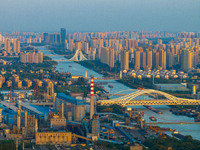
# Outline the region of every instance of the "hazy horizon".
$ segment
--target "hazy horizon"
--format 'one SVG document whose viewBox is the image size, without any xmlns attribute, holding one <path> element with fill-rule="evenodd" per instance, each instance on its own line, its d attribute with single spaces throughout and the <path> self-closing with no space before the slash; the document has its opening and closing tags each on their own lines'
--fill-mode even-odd
<svg viewBox="0 0 200 150">
<path fill-rule="evenodd" d="M 93 31 L 91 32 L 104 31 L 159 31 L 178 32 L 182 31 L 191 32 L 200 32 L 200 12 L 199 14 L 200 2 L 197 0 L 190 0 L 192 1 L 184 0 L 129 0 L 84 0 L 86 1 L 78 0 L 61 0 L 57 1 L 53 0 L 36 0 L 32 1 L 22 0 L 7 0 L 5 1 L 1 0 L 0 18 L 1 22 L 0 28 L 0 32 L 22 31 L 45 32 L 54 32 L 59 31 L 61 27 L 66 28 L 67 32 L 86 32 Z"/>
</svg>

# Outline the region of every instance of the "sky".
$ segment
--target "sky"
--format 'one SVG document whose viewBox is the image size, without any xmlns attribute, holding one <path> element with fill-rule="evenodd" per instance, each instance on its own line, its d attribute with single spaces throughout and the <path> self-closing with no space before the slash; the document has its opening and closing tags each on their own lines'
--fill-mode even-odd
<svg viewBox="0 0 200 150">
<path fill-rule="evenodd" d="M 66 28 L 67 32 L 83 32 L 112 31 L 160 31 L 179 32 L 183 31 L 190 32 L 200 32 L 200 0 L 0 0 L 0 32 L 21 31 L 48 32 L 54 32 L 59 31 L 61 27 Z"/>
</svg>

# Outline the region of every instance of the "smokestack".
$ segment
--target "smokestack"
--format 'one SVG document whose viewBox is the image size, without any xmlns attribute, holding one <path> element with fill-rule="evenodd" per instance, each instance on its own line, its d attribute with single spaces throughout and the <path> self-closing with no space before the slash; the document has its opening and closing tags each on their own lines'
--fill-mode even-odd
<svg viewBox="0 0 200 150">
<path fill-rule="evenodd" d="M 62 103 L 62 111 L 61 109 L 62 113 L 61 118 L 64 118 L 64 103 Z"/>
<path fill-rule="evenodd" d="M 193 85 L 192 90 L 192 94 L 195 95 L 196 95 L 196 85 Z"/>
<path fill-rule="evenodd" d="M 0 108 L 0 124 L 2 121 L 2 110 L 4 109 Z"/>
<path fill-rule="evenodd" d="M 87 69 L 85 72 L 85 78 L 87 78 Z"/>
<path fill-rule="evenodd" d="M 27 127 L 28 116 L 28 112 L 26 110 L 25 112 L 25 127 Z"/>
<path fill-rule="evenodd" d="M 17 109 L 17 114 L 18 112 L 17 117 L 17 130 L 19 134 L 21 127 L 21 109 Z"/>
<path fill-rule="evenodd" d="M 56 97 L 56 93 L 54 93 L 53 100 L 53 108 L 55 111 L 55 103 Z"/>
<path fill-rule="evenodd" d="M 90 119 L 92 119 L 94 114 L 94 103 L 95 105 L 94 100 L 94 80 L 92 75 L 91 78 L 91 95 L 90 108 Z"/>
<path fill-rule="evenodd" d="M 21 95 L 19 93 L 19 98 L 18 101 L 19 99 L 18 106 L 18 107 L 21 111 Z"/>
<path fill-rule="evenodd" d="M 35 133 L 39 132 L 38 131 L 38 119 L 35 119 Z"/>
</svg>

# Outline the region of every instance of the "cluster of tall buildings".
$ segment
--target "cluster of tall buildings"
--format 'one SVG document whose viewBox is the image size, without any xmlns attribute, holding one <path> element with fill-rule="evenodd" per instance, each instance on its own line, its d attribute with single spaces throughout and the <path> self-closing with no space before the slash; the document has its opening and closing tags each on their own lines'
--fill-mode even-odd
<svg viewBox="0 0 200 150">
<path fill-rule="evenodd" d="M 191 34 L 185 34 L 178 33 L 177 36 L 182 37 L 183 35 L 186 37 L 194 37 L 192 38 L 180 38 L 172 39 L 167 42 L 163 42 L 160 38 L 155 42 L 144 38 L 151 37 L 174 37 L 175 35 L 160 32 L 156 33 L 152 36 L 153 33 L 147 32 L 113 32 L 91 33 L 81 33 L 67 34 L 66 36 L 66 30 L 61 29 L 61 33 L 65 34 L 66 38 L 63 42 L 65 41 L 65 48 L 73 51 L 78 49 L 82 50 L 86 54 L 87 54 L 89 59 L 100 59 L 101 62 L 113 68 L 115 64 L 115 62 L 119 61 L 121 65 L 121 71 L 129 70 L 129 64 L 133 64 L 135 70 L 143 69 L 147 70 L 155 68 L 164 69 L 172 69 L 174 65 L 180 64 L 182 70 L 187 71 L 198 66 L 199 61 L 198 57 L 199 49 L 199 41 L 198 34 L 195 33 Z M 190 52 L 191 56 L 192 62 L 185 62 L 180 60 L 186 60 L 190 61 Z M 187 55 L 184 49 L 185 48 L 189 49 L 188 54 Z M 188 59 L 184 59 L 188 56 Z M 184 63 L 188 65 L 183 65 Z"/>
<path fill-rule="evenodd" d="M 3 41 L 3 43 L 5 39 L 10 39 L 12 41 L 13 39 L 17 39 L 20 40 L 21 43 L 41 43 L 42 41 L 42 37 L 41 33 L 27 32 L 3 32 L 1 33 L 0 31 L 0 41 Z"/>
<path fill-rule="evenodd" d="M 152 45 L 151 41 L 146 41 L 143 47 L 139 47 L 135 50 L 134 61 L 135 70 L 144 69 L 150 69 L 155 68 L 164 69 L 168 68 L 169 69 L 174 67 L 172 66 L 179 64 L 182 70 L 187 71 L 191 70 L 192 68 L 196 68 L 199 63 L 199 51 L 200 49 L 199 44 L 199 40 L 198 38 L 194 39 L 189 38 L 191 39 L 176 39 L 175 41 L 171 41 L 167 44 L 162 44 L 162 40 L 158 40 L 156 45 Z"/>
<path fill-rule="evenodd" d="M 185 48 L 181 50 L 180 56 L 180 60 L 181 68 L 186 71 L 188 71 L 192 69 L 192 68 L 196 68 L 196 67 L 199 63 L 199 48 Z"/>
<path fill-rule="evenodd" d="M 109 47 L 102 47 L 101 50 L 101 54 L 100 58 L 102 63 L 107 64 L 109 67 L 114 68 L 114 48 L 113 47 L 107 48 Z"/>
<path fill-rule="evenodd" d="M 19 52 L 20 54 L 20 40 L 16 39 L 5 39 L 4 42 L 4 54 L 6 51 L 6 54 L 10 54 L 11 56 L 14 52 L 14 54 L 18 55 Z"/>
<path fill-rule="evenodd" d="M 19 37 L 21 41 L 24 37 L 28 43 L 33 42 L 42 42 L 46 44 L 60 45 L 62 47 L 71 51 L 75 51 L 78 49 L 84 52 L 88 57 L 88 58 L 93 60 L 98 59 L 103 63 L 113 68 L 116 62 L 120 62 L 122 71 L 129 70 L 129 64 L 131 64 L 132 68 L 136 70 L 143 69 L 152 69 L 156 68 L 161 69 L 171 69 L 175 65 L 179 64 L 182 70 L 187 71 L 193 68 L 197 67 L 199 60 L 197 56 L 199 52 L 199 39 L 200 33 L 188 32 L 181 32 L 176 34 L 167 32 L 159 32 L 161 31 L 153 32 L 149 31 L 127 32 L 123 31 L 111 32 L 89 32 L 83 33 L 79 32 L 73 33 L 67 33 L 65 28 L 61 28 L 60 33 L 44 33 L 40 34 L 36 33 L 13 33 L 9 34 L 3 33 L 4 37 L 8 37 L 9 36 L 13 38 Z M 19 52 L 18 48 L 18 44 L 14 44 L 16 40 L 13 40 L 13 52 Z M 161 38 L 168 38 L 168 41 L 162 41 Z M 9 44 L 9 40 L 6 48 L 9 53 Z M 28 59 L 30 63 L 32 59 Z M 34 37 L 37 40 L 33 41 Z M 150 40 L 147 38 L 151 38 Z M 159 39 L 156 41 L 155 39 Z M 186 60 L 188 61 L 181 61 Z"/>
<path fill-rule="evenodd" d="M 43 61 L 43 53 L 39 52 L 35 53 L 37 52 L 21 52 L 20 55 L 20 61 L 23 63 L 42 63 Z"/>
</svg>

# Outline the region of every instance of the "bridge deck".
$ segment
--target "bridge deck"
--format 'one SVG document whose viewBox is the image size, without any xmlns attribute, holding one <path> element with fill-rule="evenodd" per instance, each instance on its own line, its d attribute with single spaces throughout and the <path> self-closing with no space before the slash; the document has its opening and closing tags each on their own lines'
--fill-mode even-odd
<svg viewBox="0 0 200 150">
<path fill-rule="evenodd" d="M 151 124 L 149 125 L 154 124 L 200 124 L 200 122 L 147 122 L 144 124 Z"/>
</svg>

